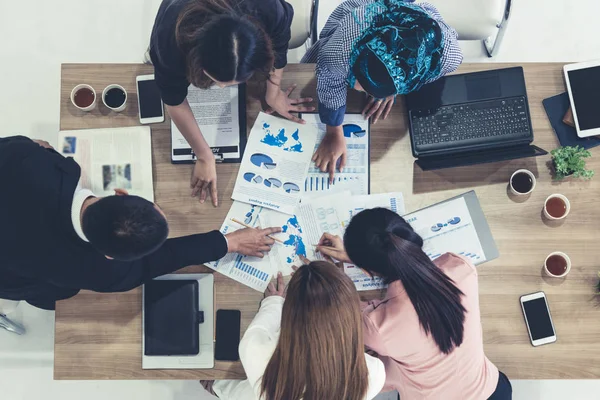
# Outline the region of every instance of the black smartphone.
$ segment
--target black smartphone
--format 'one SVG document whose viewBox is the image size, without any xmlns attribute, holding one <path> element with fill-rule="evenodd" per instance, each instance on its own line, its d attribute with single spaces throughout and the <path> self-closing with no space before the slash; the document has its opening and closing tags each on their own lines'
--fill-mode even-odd
<svg viewBox="0 0 600 400">
<path fill-rule="evenodd" d="M 238 349 L 240 340 L 241 320 L 241 312 L 238 310 L 221 310 L 216 311 L 216 333 L 215 356 L 215 360 L 226 361 L 235 361 L 239 360 L 239 354 Z"/>
</svg>

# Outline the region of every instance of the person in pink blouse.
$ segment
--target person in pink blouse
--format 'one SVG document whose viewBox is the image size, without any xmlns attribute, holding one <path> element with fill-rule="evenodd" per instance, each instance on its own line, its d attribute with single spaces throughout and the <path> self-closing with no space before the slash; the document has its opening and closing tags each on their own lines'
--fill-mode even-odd
<svg viewBox="0 0 600 400">
<path fill-rule="evenodd" d="M 363 211 L 353 218 L 347 228 L 343 239 L 327 234 L 322 238 L 317 249 L 324 255 L 340 261 L 352 263 L 372 275 L 383 277 L 389 285 L 386 297 L 381 301 L 374 301 L 364 304 L 363 315 L 365 345 L 379 356 L 386 368 L 386 384 L 383 391 L 397 389 L 402 400 L 431 399 L 456 400 L 503 400 L 512 398 L 512 388 L 508 379 L 484 354 L 476 269 L 470 261 L 455 254 L 447 253 L 432 262 L 423 250 L 423 240 L 402 217 L 387 209 L 377 208 Z"/>
</svg>

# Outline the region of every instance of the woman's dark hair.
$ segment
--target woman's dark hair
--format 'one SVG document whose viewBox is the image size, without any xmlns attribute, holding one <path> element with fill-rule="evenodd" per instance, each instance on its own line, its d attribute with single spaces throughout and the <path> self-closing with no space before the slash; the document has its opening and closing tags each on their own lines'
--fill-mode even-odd
<svg viewBox="0 0 600 400">
<path fill-rule="evenodd" d="M 436 266 L 422 250 L 423 240 L 402 217 L 387 209 L 377 208 L 362 211 L 351 220 L 344 235 L 344 244 L 349 257 L 358 267 L 370 273 L 380 276 L 388 283 L 400 280 L 416 311 L 421 325 L 425 332 L 431 335 L 442 352 L 448 354 L 456 347 L 460 346 L 463 340 L 465 315 L 466 311 L 461 302 L 461 298 L 464 294 L 456 287 L 453 281 Z"/>
<path fill-rule="evenodd" d="M 104 255 L 122 261 L 129 261 L 138 259 L 155 251 L 166 241 L 169 232 L 168 225 L 165 217 L 157 209 L 154 204 L 140 197 L 131 195 L 121 196 L 114 195 L 100 199 L 85 209 L 82 219 L 82 230 L 92 246 Z"/>
<path fill-rule="evenodd" d="M 176 36 L 177 44 L 184 54 L 187 66 L 187 79 L 194 85 L 201 88 L 209 88 L 214 82 L 206 74 L 221 82 L 228 82 L 232 81 L 245 82 L 255 75 L 267 80 L 274 64 L 274 56 L 270 39 L 258 22 L 243 14 L 243 10 L 233 5 L 231 0 L 192 0 L 179 16 L 176 27 Z"/>
</svg>

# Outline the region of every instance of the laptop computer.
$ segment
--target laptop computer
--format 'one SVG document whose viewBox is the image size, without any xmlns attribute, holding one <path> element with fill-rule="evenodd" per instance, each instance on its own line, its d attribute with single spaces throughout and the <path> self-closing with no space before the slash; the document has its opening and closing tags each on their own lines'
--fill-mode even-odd
<svg viewBox="0 0 600 400">
<path fill-rule="evenodd" d="M 545 150 L 533 145 L 533 134 L 523 69 L 519 67 L 447 76 L 424 86 L 419 90 L 406 96 L 412 151 L 418 165 L 424 170 L 431 170 L 537 156 L 548 154 Z"/>
</svg>

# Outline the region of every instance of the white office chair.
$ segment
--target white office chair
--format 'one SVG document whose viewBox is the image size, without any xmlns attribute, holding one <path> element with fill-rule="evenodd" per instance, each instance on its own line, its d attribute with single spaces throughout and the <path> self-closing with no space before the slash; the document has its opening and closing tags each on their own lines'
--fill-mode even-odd
<svg viewBox="0 0 600 400">
<path fill-rule="evenodd" d="M 502 41 L 510 16 L 512 0 L 426 0 L 436 6 L 447 23 L 458 31 L 459 40 L 482 40 L 489 57 L 493 57 L 497 52 Z M 292 32 L 289 48 L 293 49 L 302 46 L 310 36 L 312 44 L 316 41 L 318 36 L 317 27 L 319 0 L 285 0 L 294 7 L 294 17 L 291 28 Z"/>
<path fill-rule="evenodd" d="M 496 55 L 503 38 L 509 19 L 511 11 L 512 0 L 426 0 L 437 7 L 446 22 L 458 32 L 459 40 L 482 40 L 489 58 Z"/>
<path fill-rule="evenodd" d="M 318 5 L 319 0 L 285 0 L 294 7 L 294 16 L 291 27 L 291 39 L 289 43 L 289 48 L 292 49 L 298 48 L 305 44 L 308 39 L 311 38 L 311 44 L 315 42 L 317 37 L 316 33 L 317 29 L 316 23 L 317 19 Z"/>
<path fill-rule="evenodd" d="M 9 314 L 14 311 L 19 304 L 18 301 L 0 299 L 0 328 L 19 335 L 23 335 L 26 331 L 24 327 L 20 324 L 8 318 L 5 314 Z"/>
</svg>

